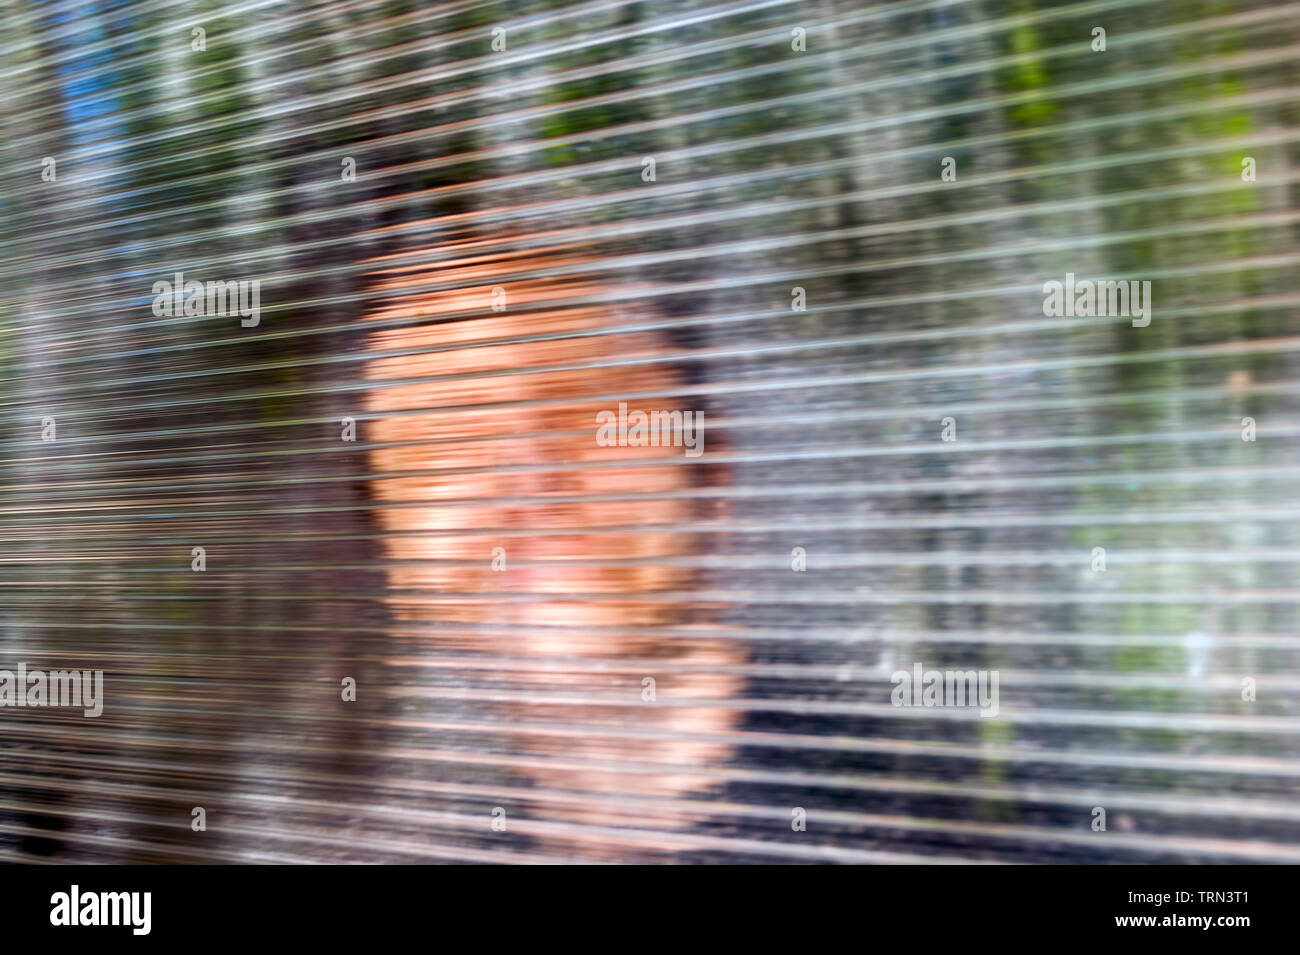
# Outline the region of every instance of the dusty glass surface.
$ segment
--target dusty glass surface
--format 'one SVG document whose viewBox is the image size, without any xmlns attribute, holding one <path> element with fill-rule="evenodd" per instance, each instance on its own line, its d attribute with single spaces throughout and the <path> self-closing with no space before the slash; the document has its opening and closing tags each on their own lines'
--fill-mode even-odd
<svg viewBox="0 0 1300 955">
<path fill-rule="evenodd" d="M 0 170 L 0 669 L 103 671 L 103 710 L 0 705 L 0 859 L 76 861 L 1297 862 L 1298 643 L 1296 172 L 1298 5 L 1278 3 L 1098 2 L 359 2 L 13 2 L 2 13 Z M 972 673 L 978 706 L 924 691 L 929 671 Z M 1107 307 L 1055 309 L 1052 288 L 1106 281 Z"/>
</svg>

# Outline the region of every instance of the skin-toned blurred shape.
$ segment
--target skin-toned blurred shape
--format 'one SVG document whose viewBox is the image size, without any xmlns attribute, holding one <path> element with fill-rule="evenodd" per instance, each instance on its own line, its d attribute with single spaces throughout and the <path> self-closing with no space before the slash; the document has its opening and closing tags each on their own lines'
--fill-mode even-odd
<svg viewBox="0 0 1300 955">
<path fill-rule="evenodd" d="M 698 504 L 685 495 L 702 471 L 676 447 L 598 447 L 595 416 L 618 402 L 600 396 L 668 391 L 681 385 L 681 373 L 664 361 L 616 369 L 571 367 L 604 360 L 665 355 L 667 344 L 658 334 L 609 334 L 617 313 L 609 306 L 558 304 L 609 290 L 581 275 L 582 260 L 560 248 L 542 255 L 478 254 L 471 248 L 442 253 L 453 260 L 412 266 L 408 255 L 377 266 L 376 292 L 411 289 L 368 313 L 375 320 L 428 320 L 370 333 L 367 378 L 377 384 L 367 397 L 368 435 L 380 447 L 368 452 L 374 498 L 390 506 L 379 510 L 386 559 L 403 562 L 389 571 L 389 606 L 395 619 L 443 624 L 433 648 L 480 652 L 496 656 L 493 676 L 518 694 L 505 713 L 517 751 L 538 756 L 524 771 L 537 786 L 584 796 L 642 797 L 619 802 L 563 799 L 542 803 L 537 813 L 585 826 L 680 827 L 689 820 L 665 799 L 707 790 L 711 779 L 698 771 L 727 760 L 730 746 L 691 737 L 718 733 L 736 725 L 735 712 L 708 703 L 740 694 L 741 679 L 709 670 L 739 661 L 738 652 L 722 641 L 680 635 L 702 621 L 689 599 L 663 599 L 693 587 L 692 570 L 671 566 L 671 559 L 691 553 L 692 537 L 670 529 L 699 518 Z M 572 852 L 618 855 L 626 853 L 617 836 L 567 845 Z M 580 276 L 501 282 L 508 273 L 574 269 Z M 591 728 L 593 734 L 530 737 L 529 728 L 539 725 Z M 492 312 L 493 290 L 504 288 L 505 310 Z M 643 700 L 643 678 L 655 680 L 655 701 Z M 645 500 L 604 500 L 611 495 L 647 495 Z M 445 291 L 416 290 L 437 283 Z"/>
</svg>

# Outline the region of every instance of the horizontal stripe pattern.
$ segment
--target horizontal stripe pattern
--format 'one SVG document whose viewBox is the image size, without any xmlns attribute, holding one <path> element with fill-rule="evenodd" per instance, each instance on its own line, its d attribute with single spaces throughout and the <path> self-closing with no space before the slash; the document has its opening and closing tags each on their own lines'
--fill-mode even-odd
<svg viewBox="0 0 1300 955">
<path fill-rule="evenodd" d="M 1300 363 L 1295 290 L 1300 7 L 1263 1 L 717 0 L 542 2 L 16 0 L 5 8 L 0 60 L 0 669 L 104 670 L 104 712 L 0 705 L 0 861 L 21 862 L 326 863 L 1292 863 L 1300 861 L 1300 647 L 1296 633 Z M 1044 283 L 1082 280 L 1150 282 L 1150 319 L 1050 315 Z M 998 709 L 897 704 L 894 677 L 915 667 L 997 673 Z M 634 411 L 703 415 L 698 447 L 603 443 L 598 423 Z M 191 282 L 259 282 L 258 317 L 156 308 L 177 272 Z"/>
</svg>

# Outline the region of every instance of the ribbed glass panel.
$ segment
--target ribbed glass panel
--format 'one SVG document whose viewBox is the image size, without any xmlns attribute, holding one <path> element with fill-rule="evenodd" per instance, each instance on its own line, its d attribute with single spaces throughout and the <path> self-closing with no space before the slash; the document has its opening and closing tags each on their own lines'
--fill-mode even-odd
<svg viewBox="0 0 1300 955">
<path fill-rule="evenodd" d="M 510 2 L 10 0 L 0 36 L 0 669 L 104 671 L 102 716 L 67 707 L 0 707 L 0 860 L 84 862 L 1300 862 L 1300 702 L 1297 304 L 1300 6 L 1288 3 L 1133 0 L 801 0 Z M 1148 292 L 1105 315 L 1053 314 L 1048 284 L 1108 281 Z M 998 678 L 995 706 L 900 695 L 918 669 Z M 257 311 L 217 297 L 167 298 L 177 272 L 187 281 L 259 283 Z M 655 410 L 673 444 L 603 440 Z"/>
</svg>

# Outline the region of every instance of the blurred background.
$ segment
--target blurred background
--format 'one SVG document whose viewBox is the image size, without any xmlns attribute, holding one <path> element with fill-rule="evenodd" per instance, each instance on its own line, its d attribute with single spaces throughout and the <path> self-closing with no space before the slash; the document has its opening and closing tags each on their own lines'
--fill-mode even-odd
<svg viewBox="0 0 1300 955">
<path fill-rule="evenodd" d="M 0 708 L 0 860 L 15 862 L 989 862 L 1196 863 L 1300 861 L 1300 703 L 1297 311 L 1300 5 L 1199 0 L 801 0 L 502 2 L 11 0 L 0 33 L 0 667 L 103 669 L 105 712 Z M 891 706 L 891 673 L 917 664 L 999 671 L 1000 712 Z M 1045 317 L 1042 285 L 1066 275 L 1152 282 L 1152 320 Z M 619 406 L 704 412 L 704 452 L 597 445 L 596 414 Z M 153 284 L 179 271 L 198 281 L 260 281 L 261 319 L 153 314 Z"/>
</svg>

